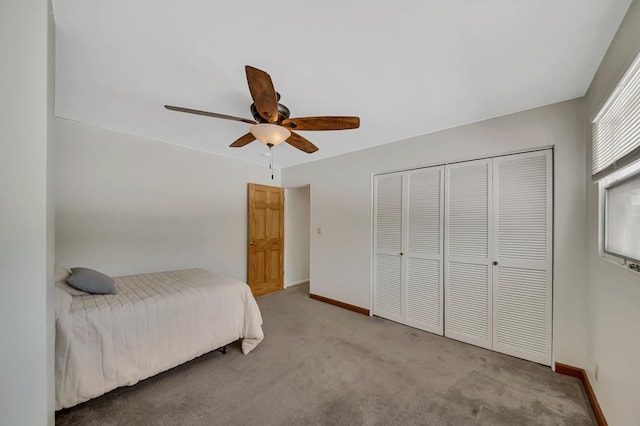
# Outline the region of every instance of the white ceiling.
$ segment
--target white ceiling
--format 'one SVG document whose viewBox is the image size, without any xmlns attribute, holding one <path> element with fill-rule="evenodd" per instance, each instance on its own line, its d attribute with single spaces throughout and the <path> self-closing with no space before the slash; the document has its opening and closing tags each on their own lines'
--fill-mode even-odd
<svg viewBox="0 0 640 426">
<path fill-rule="evenodd" d="M 316 154 L 306 154 L 284 144 L 273 149 L 276 165 L 286 167 L 518 111 L 583 96 L 631 0 L 401 0 L 389 1 L 329 0 L 313 2 L 286 0 L 259 1 L 163 0 L 53 0 L 56 25 L 56 116 L 266 165 L 265 147 L 256 141 L 244 148 L 228 148 L 229 144 L 248 131 L 248 124 L 168 111 L 162 105 L 169 104 L 250 118 L 250 98 L 243 66 L 249 64 L 268 72 L 292 117 L 327 115 L 360 115 L 361 129 L 335 132 L 299 132 L 321 148 Z"/>
</svg>

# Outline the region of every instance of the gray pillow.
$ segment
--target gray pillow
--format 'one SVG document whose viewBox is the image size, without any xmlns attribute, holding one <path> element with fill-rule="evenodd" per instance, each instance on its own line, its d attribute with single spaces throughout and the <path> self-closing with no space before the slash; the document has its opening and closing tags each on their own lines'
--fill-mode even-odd
<svg viewBox="0 0 640 426">
<path fill-rule="evenodd" d="M 79 290 L 74 287 L 70 286 L 65 280 L 70 276 L 71 272 L 67 269 L 56 264 L 54 268 L 55 286 L 62 289 L 73 296 L 87 295 L 91 293 L 89 293 Z"/>
<path fill-rule="evenodd" d="M 71 269 L 71 274 L 66 280 L 68 284 L 80 290 L 95 294 L 115 294 L 116 292 L 115 282 L 112 278 L 97 271 L 87 268 L 80 267 Z"/>
</svg>

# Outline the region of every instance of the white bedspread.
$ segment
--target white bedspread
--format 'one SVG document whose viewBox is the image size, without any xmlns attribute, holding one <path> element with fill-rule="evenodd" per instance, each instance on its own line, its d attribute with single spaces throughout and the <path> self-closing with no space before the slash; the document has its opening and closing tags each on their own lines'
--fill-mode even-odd
<svg viewBox="0 0 640 426">
<path fill-rule="evenodd" d="M 56 357 L 55 362 L 56 396 L 56 410 L 73 406 L 121 386 L 130 385 L 242 338 L 242 350 L 246 355 L 263 340 L 261 313 L 248 285 L 237 280 L 200 269 L 185 270 L 128 276 L 115 278 L 118 293 L 114 295 L 98 295 L 74 296 L 69 303 L 59 303 L 56 318 Z"/>
</svg>

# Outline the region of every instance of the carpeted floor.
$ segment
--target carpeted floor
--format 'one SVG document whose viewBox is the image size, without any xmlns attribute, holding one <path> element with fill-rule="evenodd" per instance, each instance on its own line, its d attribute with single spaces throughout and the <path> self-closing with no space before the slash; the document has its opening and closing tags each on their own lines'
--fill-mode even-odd
<svg viewBox="0 0 640 426">
<path fill-rule="evenodd" d="M 554 373 L 550 368 L 465 344 L 374 317 L 368 317 L 325 304 L 308 298 L 308 284 L 258 298 L 264 321 L 265 340 L 248 356 L 242 355 L 238 343 L 232 344 L 227 355 L 214 352 L 130 387 L 122 388 L 80 405 L 57 413 L 57 425 L 305 425 L 596 425 L 580 381 Z"/>
</svg>

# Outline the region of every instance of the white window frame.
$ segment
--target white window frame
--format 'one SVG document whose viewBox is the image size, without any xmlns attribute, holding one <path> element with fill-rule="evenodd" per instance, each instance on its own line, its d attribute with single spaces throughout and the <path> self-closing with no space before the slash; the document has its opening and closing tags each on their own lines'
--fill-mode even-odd
<svg viewBox="0 0 640 426">
<path fill-rule="evenodd" d="M 640 179 L 640 160 L 603 178 L 598 181 L 599 191 L 598 203 L 599 209 L 599 245 L 599 255 L 605 259 L 628 268 L 639 263 L 637 260 L 625 255 L 611 252 L 605 250 L 606 240 L 606 196 L 605 192 L 607 188 L 621 182 L 635 177 Z"/>
</svg>

